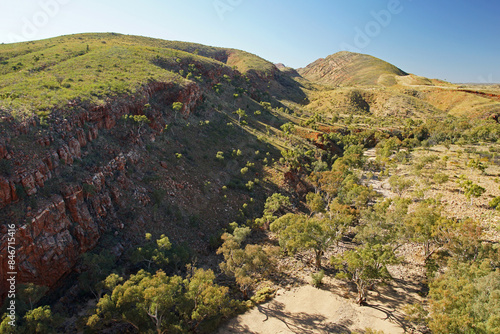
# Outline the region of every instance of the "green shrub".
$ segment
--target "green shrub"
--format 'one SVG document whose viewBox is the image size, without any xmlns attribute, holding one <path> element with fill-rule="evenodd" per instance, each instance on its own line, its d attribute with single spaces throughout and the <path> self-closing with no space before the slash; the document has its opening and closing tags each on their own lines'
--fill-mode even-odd
<svg viewBox="0 0 500 334">
<path fill-rule="evenodd" d="M 322 285 L 322 281 L 324 277 L 324 270 L 320 270 L 320 271 L 316 273 L 312 273 L 311 275 L 312 281 L 312 285 L 317 288 L 318 288 Z"/>
<path fill-rule="evenodd" d="M 223 231 L 219 231 L 214 234 L 212 234 L 209 238 L 209 248 L 213 250 L 216 250 L 221 246 L 223 242 L 221 238 L 224 232 Z"/>
<path fill-rule="evenodd" d="M 252 181 L 248 181 L 246 185 L 247 189 L 250 191 L 252 191 L 255 185 L 256 184 Z"/>
<path fill-rule="evenodd" d="M 265 287 L 256 292 L 256 294 L 250 299 L 256 304 L 260 304 L 265 302 L 275 297 L 276 290 L 269 287 Z"/>
<path fill-rule="evenodd" d="M 449 176 L 445 174 L 441 173 L 436 173 L 435 175 L 434 173 L 433 179 L 436 183 L 441 184 L 445 183 L 449 180 Z"/>
<path fill-rule="evenodd" d="M 489 204 L 490 207 L 497 210 L 500 210 L 500 197 L 496 197 L 490 201 Z"/>
</svg>

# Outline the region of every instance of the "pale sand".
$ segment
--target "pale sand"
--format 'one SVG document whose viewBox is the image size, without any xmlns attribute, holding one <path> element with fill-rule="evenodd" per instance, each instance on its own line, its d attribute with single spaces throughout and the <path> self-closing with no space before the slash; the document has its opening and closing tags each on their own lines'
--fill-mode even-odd
<svg viewBox="0 0 500 334">
<path fill-rule="evenodd" d="M 390 301 L 376 298 L 377 294 L 373 294 L 368 306 L 359 306 L 350 299 L 343 298 L 327 290 L 318 289 L 306 284 L 288 291 L 281 290 L 275 298 L 269 302 L 257 306 L 251 310 L 231 320 L 217 332 L 218 334 L 241 333 L 264 333 L 268 334 L 281 333 L 351 333 L 355 332 L 362 333 L 368 328 L 386 333 L 404 333 L 402 315 L 393 308 Z M 391 289 L 392 294 L 398 294 L 404 291 L 397 289 Z"/>
</svg>

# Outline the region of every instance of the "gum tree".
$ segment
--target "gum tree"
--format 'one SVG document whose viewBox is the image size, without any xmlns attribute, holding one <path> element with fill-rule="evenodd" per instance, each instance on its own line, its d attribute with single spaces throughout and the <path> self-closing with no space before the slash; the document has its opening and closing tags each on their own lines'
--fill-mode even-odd
<svg viewBox="0 0 500 334">
<path fill-rule="evenodd" d="M 429 299 L 429 316 L 428 320 L 429 328 L 435 333 L 500 333 L 500 271 L 492 268 L 489 261 L 483 261 L 476 264 L 451 262 L 446 272 L 438 277 L 430 284 Z"/>
<path fill-rule="evenodd" d="M 142 131 L 145 125 L 151 123 L 151 121 L 144 115 L 129 115 L 127 114 L 122 116 L 122 118 L 125 122 L 130 123 L 137 127 L 137 138 L 139 139 L 142 134 Z"/>
<path fill-rule="evenodd" d="M 305 215 L 291 213 L 279 218 L 271 224 L 271 231 L 278 233 L 280 246 L 284 249 L 293 254 L 299 251 L 313 250 L 315 257 L 315 264 L 317 268 L 321 268 L 321 259 L 325 251 L 342 237 L 347 227 L 352 221 L 352 216 L 344 215 L 333 216 L 334 219 L 314 217 L 309 217 Z"/>
<path fill-rule="evenodd" d="M 240 108 L 234 112 L 238 117 L 238 124 L 242 125 L 241 124 L 241 120 L 242 118 L 246 118 L 247 116 L 246 112 L 242 109 Z"/>
<path fill-rule="evenodd" d="M 432 203 L 423 201 L 419 203 L 407 216 L 405 220 L 405 231 L 408 238 L 413 241 L 422 244 L 424 247 L 424 256 L 426 260 L 437 250 L 444 244 L 442 231 L 446 230 L 451 221 L 441 216 L 441 207 Z"/>
<path fill-rule="evenodd" d="M 217 250 L 217 254 L 222 254 L 225 260 L 220 264 L 220 268 L 226 275 L 234 277 L 239 287 L 245 298 L 248 298 L 249 291 L 254 286 L 258 279 L 265 277 L 273 267 L 273 260 L 276 255 L 276 249 L 273 247 L 265 247 L 258 245 L 247 244 L 243 249 L 242 244 L 250 232 L 250 228 L 246 227 L 236 227 L 233 233 L 226 233 L 221 237 L 224 241 L 221 247 Z"/>
<path fill-rule="evenodd" d="M 365 304 L 368 296 L 368 290 L 376 284 L 392 278 L 387 268 L 387 265 L 394 264 L 398 262 L 393 250 L 389 245 L 368 245 L 358 246 L 356 249 L 345 252 L 342 256 L 336 258 L 332 257 L 331 262 L 340 272 L 337 276 L 340 279 L 351 281 L 356 284 L 358 295 L 356 301 L 359 305 Z"/>
<path fill-rule="evenodd" d="M 148 271 L 153 264 L 159 267 L 163 266 L 169 263 L 168 253 L 171 249 L 172 245 L 168 237 L 161 235 L 160 238 L 155 241 L 152 241 L 152 236 L 150 233 L 146 233 L 145 237 L 146 241 L 146 244 L 135 249 L 132 254 L 131 259 L 134 264 L 141 263 L 146 263 Z"/>
<path fill-rule="evenodd" d="M 275 214 L 281 210 L 285 209 L 291 205 L 289 197 L 283 195 L 278 193 L 274 193 L 274 194 L 267 198 L 264 207 L 263 216 L 256 219 L 256 224 L 265 228 L 263 229 L 268 229 L 271 223 L 275 221 L 278 217 Z"/>
<path fill-rule="evenodd" d="M 211 270 L 195 269 L 185 280 L 178 276 L 168 276 L 160 270 L 153 274 L 143 270 L 134 275 L 122 284 L 116 284 L 120 281 L 116 276 L 109 279 L 109 287 L 114 286 L 111 293 L 103 296 L 97 304 L 95 312 L 87 321 L 87 325 L 94 329 L 99 329 L 103 325 L 117 322 L 128 323 L 139 332 L 144 333 L 156 332 L 161 333 L 195 331 L 203 321 L 209 318 L 223 316 L 231 313 L 232 303 L 228 296 L 228 288 L 219 286 L 214 283 L 215 275 Z"/>
</svg>

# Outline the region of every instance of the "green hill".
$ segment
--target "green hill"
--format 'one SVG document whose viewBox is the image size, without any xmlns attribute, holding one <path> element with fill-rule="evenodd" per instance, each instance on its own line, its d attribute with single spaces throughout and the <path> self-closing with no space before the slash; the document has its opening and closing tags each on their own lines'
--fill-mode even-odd
<svg viewBox="0 0 500 334">
<path fill-rule="evenodd" d="M 136 94 L 147 82 L 173 82 L 177 85 L 184 86 L 190 81 L 205 80 L 195 76 L 195 67 L 207 69 L 223 68 L 227 71 L 234 69 L 241 73 L 268 78 L 279 72 L 273 64 L 247 52 L 231 49 L 217 48 L 191 43 L 167 41 L 156 39 L 110 33 L 111 34 L 85 34 L 73 35 L 32 42 L 0 45 L 0 108 L 19 114 L 29 114 L 33 111 L 43 115 L 49 113 L 54 108 L 63 108 L 70 102 L 75 100 L 92 105 L 103 104 L 108 98 Z"/>
<path fill-rule="evenodd" d="M 330 85 L 341 85 L 345 86 L 360 85 L 376 85 L 380 77 L 385 75 L 398 76 L 404 76 L 408 74 L 393 65 L 372 56 L 363 54 L 342 51 L 329 56 L 324 59 L 319 59 L 303 68 L 297 70 L 306 79 L 320 83 Z"/>
</svg>

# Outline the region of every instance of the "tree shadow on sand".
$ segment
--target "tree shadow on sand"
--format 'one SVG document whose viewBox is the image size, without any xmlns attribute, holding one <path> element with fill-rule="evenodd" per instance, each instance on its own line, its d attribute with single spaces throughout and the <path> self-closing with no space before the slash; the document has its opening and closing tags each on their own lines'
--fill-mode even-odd
<svg viewBox="0 0 500 334">
<path fill-rule="evenodd" d="M 385 313 L 386 317 L 384 320 L 389 320 L 397 324 L 407 332 L 412 326 L 411 322 L 405 319 L 405 315 L 402 310 L 405 305 L 417 303 L 420 301 L 414 295 L 421 292 L 422 288 L 421 284 L 401 279 L 394 279 L 391 284 L 379 287 L 375 290 L 376 295 L 371 297 L 365 307 L 369 307 Z"/>
<path fill-rule="evenodd" d="M 325 316 L 317 314 L 311 314 L 302 312 L 296 313 L 285 311 L 285 304 L 274 301 L 264 305 L 258 305 L 257 308 L 261 314 L 266 316 L 265 322 L 270 318 L 276 319 L 283 323 L 292 333 L 335 333 L 350 334 L 351 332 L 347 327 L 352 324 L 348 321 L 337 323 L 326 322 L 327 318 Z"/>
</svg>

